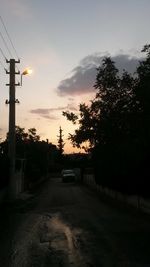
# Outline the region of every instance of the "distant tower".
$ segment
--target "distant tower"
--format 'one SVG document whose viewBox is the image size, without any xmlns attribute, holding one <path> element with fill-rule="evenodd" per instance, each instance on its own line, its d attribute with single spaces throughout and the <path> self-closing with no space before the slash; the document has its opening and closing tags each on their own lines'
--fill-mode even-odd
<svg viewBox="0 0 150 267">
<path fill-rule="evenodd" d="M 60 154 L 61 157 L 64 151 L 64 149 L 63 149 L 65 144 L 64 144 L 62 132 L 64 131 L 61 129 L 61 125 L 59 129 L 58 143 L 58 147 Z"/>
</svg>

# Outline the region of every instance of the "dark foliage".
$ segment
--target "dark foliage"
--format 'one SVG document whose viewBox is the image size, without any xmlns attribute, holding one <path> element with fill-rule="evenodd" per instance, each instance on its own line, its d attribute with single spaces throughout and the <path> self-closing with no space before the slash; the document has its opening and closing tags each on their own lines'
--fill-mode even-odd
<svg viewBox="0 0 150 267">
<path fill-rule="evenodd" d="M 60 161 L 61 161 L 63 157 L 64 147 L 65 144 L 63 140 L 63 133 L 62 135 L 63 129 L 62 131 L 61 126 L 59 130 L 58 141 L 58 145 L 59 157 Z"/>
<path fill-rule="evenodd" d="M 48 174 L 52 165 L 54 165 L 55 160 L 58 156 L 58 150 L 55 145 L 52 144 L 45 141 L 40 141 L 40 137 L 37 135 L 35 127 L 30 129 L 26 133 L 25 129 L 18 126 L 16 126 L 16 165 L 15 167 L 16 171 L 20 171 L 21 167 L 21 162 L 24 162 L 24 167 L 23 171 L 25 176 L 25 187 L 28 188 L 32 184 L 36 183 L 40 179 Z M 8 185 L 9 177 L 9 171 L 8 148 L 8 134 L 5 141 L 1 142 L 0 147 L 1 148 L 0 153 L 0 161 L 2 173 L 0 184 L 1 187 Z"/>
<path fill-rule="evenodd" d="M 125 71 L 121 76 L 110 57 L 104 59 L 101 66 L 97 70 L 96 82 L 94 86 L 96 90 L 96 95 L 89 106 L 82 104 L 79 106 L 80 115 L 79 119 L 71 114 L 70 118 L 64 111 L 65 116 L 74 123 L 78 120 L 79 126 L 69 138 L 75 146 L 82 147 L 86 141 L 89 143 L 88 150 L 92 153 L 93 165 L 95 172 L 96 183 L 109 187 L 113 189 L 131 194 L 132 193 L 146 195 L 146 196 L 150 195 L 149 190 L 150 166 L 149 162 L 150 140 L 150 45 L 146 45 L 142 51 L 147 53 L 145 60 L 139 62 L 136 75 L 132 76 Z"/>
</svg>

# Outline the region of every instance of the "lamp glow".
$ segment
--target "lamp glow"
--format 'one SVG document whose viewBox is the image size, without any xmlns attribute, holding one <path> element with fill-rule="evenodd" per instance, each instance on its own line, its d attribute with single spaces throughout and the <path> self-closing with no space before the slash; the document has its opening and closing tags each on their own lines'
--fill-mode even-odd
<svg viewBox="0 0 150 267">
<path fill-rule="evenodd" d="M 23 75 L 27 75 L 32 73 L 33 72 L 32 69 L 28 68 L 24 70 L 22 74 Z"/>
<path fill-rule="evenodd" d="M 21 81 L 20 85 L 22 86 L 22 79 L 23 75 L 28 75 L 32 74 L 33 71 L 31 70 L 33 69 L 27 68 L 22 72 L 21 77 Z"/>
</svg>

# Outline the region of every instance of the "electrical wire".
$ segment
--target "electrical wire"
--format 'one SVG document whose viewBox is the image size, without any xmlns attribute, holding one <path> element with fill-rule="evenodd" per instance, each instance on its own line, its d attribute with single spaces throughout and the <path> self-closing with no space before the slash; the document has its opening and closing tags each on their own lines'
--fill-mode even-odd
<svg viewBox="0 0 150 267">
<path fill-rule="evenodd" d="M 0 35 L 9 53 L 11 57 L 12 58 L 13 58 L 12 54 L 9 49 L 5 40 L 1 32 L 0 31 Z M 6 61 L 7 59 L 1 47 L 0 49 L 1 53 L 3 56 Z M 16 66 L 17 70 L 20 72 L 19 68 Z"/>
<path fill-rule="evenodd" d="M 14 45 L 10 36 L 5 25 L 3 20 L 1 16 L 0 15 L 0 19 L 2 24 L 4 28 L 8 38 L 12 46 L 12 48 L 13 48 L 17 58 L 19 59 L 19 57 Z"/>
<path fill-rule="evenodd" d="M 17 57 L 19 61 L 19 58 L 16 50 L 14 45 L 8 32 L 4 22 L 0 14 L 0 20 L 6 33 L 8 39 L 14 51 L 16 56 L 17 56 Z M 8 46 L 6 41 L 1 31 L 0 32 L 1 39 L 2 39 L 5 46 L 11 58 L 13 58 L 13 56 L 9 48 L 9 46 Z M 0 50 L 5 60 L 7 60 L 7 59 L 1 47 Z M 16 65 L 16 69 L 18 70 L 19 73 L 20 71 L 19 69 Z M 5 70 L 7 69 L 5 68 L 4 68 Z"/>
<path fill-rule="evenodd" d="M 1 53 L 5 60 L 6 60 L 6 57 L 2 49 L 1 50 L 1 46 L 0 49 Z"/>
<path fill-rule="evenodd" d="M 7 44 L 1 32 L 0 31 L 0 35 L 7 50 L 10 56 L 13 58 L 12 54 L 9 49 Z"/>
<path fill-rule="evenodd" d="M 7 70 L 1 60 L 0 59 L 0 63 L 2 67 L 5 71 Z"/>
</svg>

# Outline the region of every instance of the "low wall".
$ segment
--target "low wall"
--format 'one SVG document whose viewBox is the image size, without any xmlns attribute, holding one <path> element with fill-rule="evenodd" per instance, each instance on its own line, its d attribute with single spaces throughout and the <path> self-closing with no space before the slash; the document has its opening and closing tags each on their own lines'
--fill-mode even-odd
<svg viewBox="0 0 150 267">
<path fill-rule="evenodd" d="M 95 179 L 93 174 L 86 174 L 85 176 L 84 174 L 83 180 L 84 184 L 88 185 L 90 187 L 101 194 L 103 194 L 110 197 L 115 199 L 121 202 L 123 202 L 138 209 L 147 213 L 150 213 L 150 199 L 144 199 L 143 197 L 135 195 L 126 195 L 108 188 L 100 186 L 102 185 L 96 185 Z"/>
<path fill-rule="evenodd" d="M 4 188 L 0 190 L 0 204 L 3 202 L 7 193 L 8 187 L 4 187 Z"/>
</svg>

